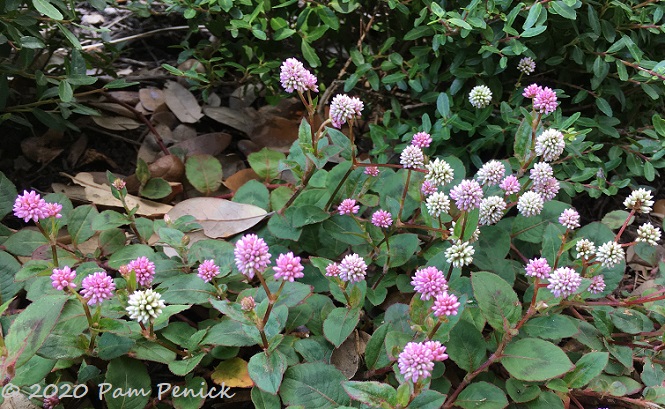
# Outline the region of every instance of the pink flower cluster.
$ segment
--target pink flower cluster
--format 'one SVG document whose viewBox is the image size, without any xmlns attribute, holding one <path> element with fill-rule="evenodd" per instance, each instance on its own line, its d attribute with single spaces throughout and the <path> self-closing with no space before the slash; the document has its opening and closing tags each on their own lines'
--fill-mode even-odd
<svg viewBox="0 0 665 409">
<path fill-rule="evenodd" d="M 272 268 L 275 272 L 274 277 L 277 280 L 281 279 L 292 282 L 296 279 L 304 277 L 304 272 L 303 274 L 304 267 L 302 266 L 300 257 L 295 257 L 291 251 L 285 254 L 280 254 L 276 260 L 276 266 Z"/>
<path fill-rule="evenodd" d="M 244 235 L 236 244 L 234 252 L 235 258 L 235 263 L 239 271 L 250 279 L 254 279 L 255 273 L 261 273 L 265 271 L 270 261 L 270 256 L 269 249 L 265 241 L 254 234 Z"/>
<path fill-rule="evenodd" d="M 131 272 L 132 270 L 135 271 L 137 282 L 139 285 L 147 287 L 151 285 L 156 271 L 155 268 L 155 264 L 146 257 L 142 256 L 132 261 L 127 265 L 127 270 Z"/>
<path fill-rule="evenodd" d="M 534 110 L 545 115 L 549 114 L 555 111 L 558 105 L 556 93 L 550 87 L 542 87 L 537 84 L 532 84 L 525 88 L 522 95 L 527 98 L 533 99 L 533 106 Z"/>
<path fill-rule="evenodd" d="M 207 283 L 209 282 L 220 273 L 220 269 L 214 262 L 214 260 L 204 260 L 199 266 L 197 270 L 197 274 L 203 281 Z"/>
<path fill-rule="evenodd" d="M 411 144 L 416 147 L 421 148 L 425 148 L 429 147 L 432 141 L 431 135 L 425 132 L 419 132 L 415 134 L 414 133 Z"/>
<path fill-rule="evenodd" d="M 58 290 L 64 290 L 68 288 L 72 289 L 76 287 L 73 281 L 76 277 L 76 270 L 71 270 L 69 266 L 65 266 L 61 269 L 54 268 L 50 277 L 52 281 L 52 286 Z"/>
<path fill-rule="evenodd" d="M 22 218 L 26 222 L 31 219 L 35 222 L 49 217 L 60 218 L 62 217 L 60 213 L 62 206 L 57 203 L 48 203 L 34 191 L 26 191 L 21 195 L 17 196 L 14 203 L 13 208 L 14 215 L 18 218 Z"/>
<path fill-rule="evenodd" d="M 465 179 L 453 188 L 450 192 L 450 197 L 456 201 L 456 205 L 460 211 L 468 211 L 479 207 L 483 196 L 483 191 L 477 181 Z"/>
<path fill-rule="evenodd" d="M 361 115 L 364 105 L 360 99 L 356 97 L 350 97 L 344 94 L 337 94 L 331 102 L 329 115 L 333 126 L 337 128 L 341 128 L 343 124 Z"/>
<path fill-rule="evenodd" d="M 373 213 L 371 220 L 372 224 L 380 228 L 387 228 L 391 226 L 393 222 L 392 216 L 390 212 L 381 209 Z"/>
<path fill-rule="evenodd" d="M 398 357 L 398 366 L 401 373 L 405 379 L 409 379 L 415 383 L 421 379 L 424 379 L 430 376 L 433 369 L 435 361 L 443 361 L 449 357 L 445 353 L 446 347 L 437 341 L 426 341 L 421 343 L 411 342 L 407 343 L 403 350 Z"/>
<path fill-rule="evenodd" d="M 429 266 L 416 271 L 411 283 L 417 293 L 419 293 L 421 300 L 425 300 L 434 299 L 432 310 L 436 317 L 457 315 L 460 304 L 457 297 L 453 294 L 448 293 L 448 284 L 443 272 L 433 266 Z"/>
<path fill-rule="evenodd" d="M 340 215 L 353 214 L 357 214 L 359 211 L 360 206 L 356 204 L 356 200 L 348 198 L 350 199 L 344 199 L 340 204 L 338 207 L 338 212 Z"/>
<path fill-rule="evenodd" d="M 298 91 L 299 92 L 305 92 L 307 89 L 318 93 L 317 78 L 311 72 L 304 68 L 303 64 L 295 58 L 290 58 L 282 63 L 280 74 L 280 80 L 283 88 L 288 92 Z"/>
<path fill-rule="evenodd" d="M 87 300 L 87 305 L 95 305 L 99 304 L 103 301 L 111 298 L 116 288 L 112 278 L 104 272 L 98 272 L 87 276 L 83 279 L 81 295 Z"/>
</svg>

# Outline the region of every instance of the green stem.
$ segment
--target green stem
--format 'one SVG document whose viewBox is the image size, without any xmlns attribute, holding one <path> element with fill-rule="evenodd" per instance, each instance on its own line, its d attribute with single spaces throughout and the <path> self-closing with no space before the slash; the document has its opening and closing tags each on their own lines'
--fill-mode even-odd
<svg viewBox="0 0 665 409">
<path fill-rule="evenodd" d="M 341 187 L 347 179 L 352 171 L 356 168 L 352 165 L 342 178 L 336 187 L 324 208 L 324 211 L 328 211 L 337 194 L 341 188 Z"/>
<path fill-rule="evenodd" d="M 400 220 L 402 219 L 402 215 L 405 201 L 409 186 L 411 174 L 411 169 L 407 169 L 407 176 L 400 203 L 400 208 L 399 210 L 397 219 Z"/>
</svg>

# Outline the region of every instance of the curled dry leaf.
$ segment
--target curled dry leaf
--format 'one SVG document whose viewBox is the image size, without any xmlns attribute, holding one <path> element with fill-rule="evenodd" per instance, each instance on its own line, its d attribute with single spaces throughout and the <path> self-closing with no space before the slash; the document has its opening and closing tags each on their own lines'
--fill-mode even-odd
<svg viewBox="0 0 665 409">
<path fill-rule="evenodd" d="M 54 191 L 63 193 L 71 199 L 83 199 L 100 206 L 118 207 L 122 207 L 120 201 L 113 196 L 109 186 L 105 184 L 96 183 L 90 173 L 82 172 L 74 176 L 71 176 L 63 173 L 62 175 L 69 177 L 73 182 L 84 188 L 84 197 L 80 197 L 80 189 L 68 189 L 71 187 L 58 184 L 53 185 Z M 173 206 L 139 198 L 132 195 L 127 195 L 126 201 L 129 208 L 133 208 L 138 205 L 137 214 L 143 216 L 161 216 L 172 210 Z"/>
<path fill-rule="evenodd" d="M 246 169 L 243 169 L 237 172 L 233 175 L 226 179 L 223 183 L 227 188 L 235 192 L 246 183 L 251 180 L 256 180 L 261 181 L 261 178 L 250 168 Z"/>
<path fill-rule="evenodd" d="M 186 152 L 188 156 L 200 154 L 208 154 L 214 156 L 222 152 L 230 143 L 232 138 L 229 134 L 221 132 L 204 134 L 175 144 L 168 149 L 176 148 Z"/>
<path fill-rule="evenodd" d="M 200 197 L 185 200 L 177 204 L 167 213 L 173 221 L 184 215 L 190 215 L 195 217 L 197 222 L 203 227 L 205 235 L 211 238 L 223 238 L 231 236 L 251 228 L 265 218 L 268 214 L 265 210 L 253 205 L 232 202 L 224 199 L 207 197 Z"/>
<path fill-rule="evenodd" d="M 110 116 L 91 116 L 92 120 L 99 126 L 111 130 L 132 130 L 138 128 L 141 124 L 141 123 L 131 118 L 124 117 L 120 116 L 108 117 Z"/>
<path fill-rule="evenodd" d="M 177 118 L 184 123 L 196 123 L 203 115 L 200 105 L 192 93 L 181 85 L 173 81 L 166 82 L 164 93 L 165 103 Z"/>
<path fill-rule="evenodd" d="M 153 87 L 143 88 L 144 89 L 139 90 L 139 98 L 141 103 L 146 110 L 150 111 L 154 111 L 161 105 L 165 103 L 165 97 L 163 91 L 157 88 Z"/>
<path fill-rule="evenodd" d="M 169 155 L 159 158 L 149 165 L 148 169 L 152 178 L 162 178 L 169 182 L 181 182 L 185 171 L 184 165 L 178 157 L 173 155 Z M 129 192 L 134 193 L 138 192 L 140 184 L 135 175 L 130 175 L 125 180 Z"/>
<path fill-rule="evenodd" d="M 367 333 L 354 330 L 354 332 L 337 348 L 333 352 L 330 359 L 331 364 L 341 371 L 349 380 L 354 377 L 359 367 L 360 358 L 364 355 L 367 343 L 370 337 Z"/>
</svg>

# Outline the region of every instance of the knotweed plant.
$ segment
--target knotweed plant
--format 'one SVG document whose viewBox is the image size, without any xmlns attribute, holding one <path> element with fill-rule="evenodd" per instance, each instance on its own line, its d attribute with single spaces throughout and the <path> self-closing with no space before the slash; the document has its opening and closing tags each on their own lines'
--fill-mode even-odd
<svg viewBox="0 0 665 409">
<path fill-rule="evenodd" d="M 665 372 L 661 358 L 665 297 L 656 268 L 647 275 L 653 285 L 638 287 L 624 279 L 627 255 L 651 261 L 661 238 L 661 220 L 651 214 L 656 205 L 653 191 L 643 186 L 628 192 L 622 206 L 599 222 L 586 220 L 570 202 L 571 182 L 564 171 L 582 153 L 568 145 L 583 133 L 560 126 L 563 112 L 557 91 L 537 83 L 518 89 L 510 101 L 499 101 L 487 85 L 475 86 L 466 97 L 481 118 L 499 114 L 518 127 L 510 157 L 464 162 L 454 156 L 439 153 L 443 142 L 425 119 L 421 129 L 404 129 L 392 154 L 359 154 L 354 135 L 369 116 L 363 92 L 318 98 L 319 81 L 298 59 L 290 58 L 280 66 L 280 81 L 286 93 L 296 93 L 307 112 L 288 155 L 265 153 L 263 161 L 250 161 L 257 174 L 268 175 L 263 184 L 253 180 L 235 193 L 236 205 L 248 212 L 220 219 L 212 216 L 140 216 L 124 181 L 108 173 L 108 188 L 117 201 L 117 208 L 100 210 L 91 205 L 74 206 L 64 195 L 25 191 L 19 196 L 7 178 L 0 179 L 0 192 L 15 202 L 4 207 L 29 228 L 3 235 L 0 280 L 1 311 L 0 374 L 4 385 L 53 385 L 57 393 L 39 398 L 42 407 L 69 407 L 81 402 L 59 390 L 61 384 L 87 389 L 97 382 L 147 392 L 133 397 L 132 407 L 203 407 L 216 405 L 213 389 L 226 385 L 244 393 L 258 407 L 351 407 L 412 408 L 597 407 L 607 402 L 613 407 L 657 407 L 663 403 Z M 98 397 L 99 405 L 127 408 L 120 393 Z M 188 396 L 164 392 L 162 379 L 194 391 Z M 523 75 L 533 74 L 536 64 L 526 57 L 517 65 Z M 315 119 L 320 104 L 328 104 L 328 118 Z M 562 3 L 549 9 L 563 14 Z M 223 198 L 217 205 L 230 206 Z"/>
</svg>

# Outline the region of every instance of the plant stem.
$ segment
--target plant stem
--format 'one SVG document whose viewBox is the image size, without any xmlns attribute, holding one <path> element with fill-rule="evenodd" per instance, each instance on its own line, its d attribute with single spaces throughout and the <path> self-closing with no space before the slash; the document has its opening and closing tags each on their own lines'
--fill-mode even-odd
<svg viewBox="0 0 665 409">
<path fill-rule="evenodd" d="M 400 207 L 397 218 L 399 220 L 401 220 L 405 201 L 409 186 L 411 174 L 411 169 L 407 169 L 407 176 L 400 203 Z"/>
</svg>

